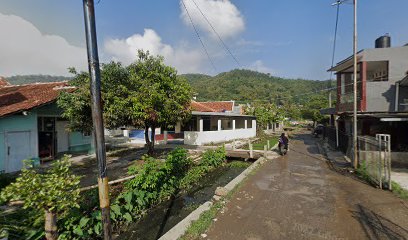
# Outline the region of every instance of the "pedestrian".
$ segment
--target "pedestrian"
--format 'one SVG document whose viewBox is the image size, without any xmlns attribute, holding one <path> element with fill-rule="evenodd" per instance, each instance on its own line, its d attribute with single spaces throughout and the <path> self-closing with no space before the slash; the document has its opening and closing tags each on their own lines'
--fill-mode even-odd
<svg viewBox="0 0 408 240">
<path fill-rule="evenodd" d="M 282 133 L 280 137 L 279 136 L 279 141 L 278 145 L 279 151 L 281 155 L 285 155 L 283 154 L 286 153 L 288 149 L 288 144 L 289 140 L 288 139 L 285 135 L 285 133 Z M 285 151 L 284 153 L 282 150 L 282 146 Z"/>
</svg>

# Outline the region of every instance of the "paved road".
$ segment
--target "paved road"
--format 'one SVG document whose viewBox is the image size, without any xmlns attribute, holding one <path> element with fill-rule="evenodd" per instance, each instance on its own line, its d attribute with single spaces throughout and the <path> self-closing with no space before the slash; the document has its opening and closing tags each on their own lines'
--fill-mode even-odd
<svg viewBox="0 0 408 240">
<path fill-rule="evenodd" d="M 268 162 L 244 183 L 240 189 L 226 205 L 225 209 L 218 214 L 217 219 L 207 232 L 207 239 L 233 240 L 246 239 L 250 240 L 289 239 L 408 239 L 408 204 L 395 197 L 392 193 L 374 188 L 348 176 L 344 176 L 330 169 L 323 157 L 319 154 L 313 138 L 307 134 L 296 136 L 291 142 L 291 148 L 288 155 Z"/>
</svg>

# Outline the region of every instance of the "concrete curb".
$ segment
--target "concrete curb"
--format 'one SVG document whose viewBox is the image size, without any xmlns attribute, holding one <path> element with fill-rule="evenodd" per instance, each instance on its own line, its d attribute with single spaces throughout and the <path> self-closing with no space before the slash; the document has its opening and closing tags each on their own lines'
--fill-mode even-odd
<svg viewBox="0 0 408 240">
<path fill-rule="evenodd" d="M 210 209 L 214 202 L 207 201 L 191 213 L 185 218 L 159 238 L 159 240 L 174 240 L 179 238 L 184 235 L 188 228 L 192 223 L 194 221 L 198 220 L 201 214 L 206 211 Z M 254 170 L 260 165 L 261 165 L 267 161 L 274 158 L 270 158 L 261 157 L 246 169 L 239 175 L 229 182 L 224 188 L 229 192 L 232 190 L 240 183 Z M 275 158 L 279 156 L 277 155 L 273 157 Z"/>
<path fill-rule="evenodd" d="M 239 175 L 229 182 L 224 188 L 229 192 L 232 190 L 249 175 L 256 167 L 262 164 L 268 160 L 268 159 L 267 159 L 263 157 L 260 158 L 252 164 Z"/>
<path fill-rule="evenodd" d="M 191 224 L 194 221 L 198 220 L 201 214 L 202 213 L 210 209 L 213 204 L 211 201 L 207 201 L 191 213 L 185 218 L 167 232 L 161 237 L 160 236 L 159 240 L 174 240 L 184 235 L 185 232 Z"/>
</svg>

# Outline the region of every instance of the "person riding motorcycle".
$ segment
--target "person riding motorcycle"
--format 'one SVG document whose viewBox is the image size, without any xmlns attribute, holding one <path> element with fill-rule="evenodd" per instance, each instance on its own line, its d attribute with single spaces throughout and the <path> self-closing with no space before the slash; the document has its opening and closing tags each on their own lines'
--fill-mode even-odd
<svg viewBox="0 0 408 240">
<path fill-rule="evenodd" d="M 280 154 L 282 155 L 286 154 L 286 153 L 288 150 L 288 144 L 289 140 L 288 139 L 285 135 L 285 133 L 282 133 L 280 137 L 279 136 L 279 141 L 278 146 Z M 283 146 L 283 151 L 282 149 Z"/>
</svg>

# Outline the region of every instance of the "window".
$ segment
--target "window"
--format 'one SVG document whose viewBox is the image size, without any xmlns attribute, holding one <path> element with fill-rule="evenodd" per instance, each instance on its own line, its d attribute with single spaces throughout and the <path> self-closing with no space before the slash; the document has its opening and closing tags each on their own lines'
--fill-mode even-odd
<svg viewBox="0 0 408 240">
<path fill-rule="evenodd" d="M 369 61 L 371 62 L 367 62 L 367 81 L 370 82 L 388 81 L 389 75 L 389 62 L 387 61 Z"/>
</svg>

